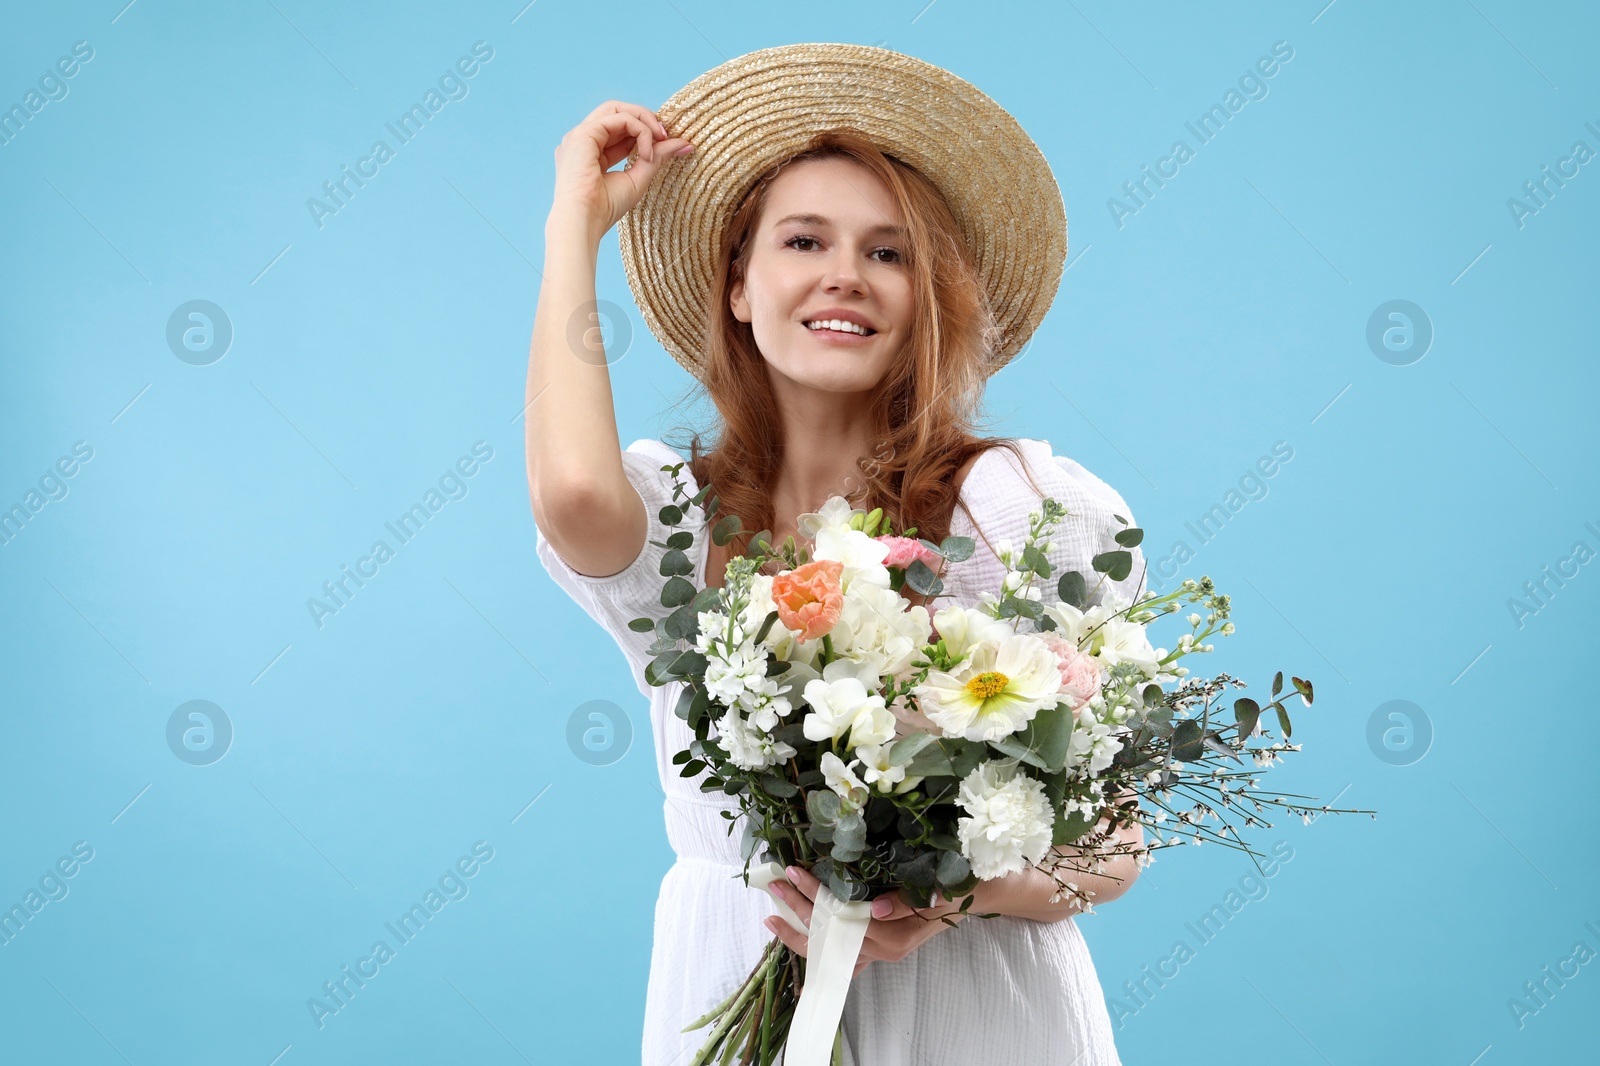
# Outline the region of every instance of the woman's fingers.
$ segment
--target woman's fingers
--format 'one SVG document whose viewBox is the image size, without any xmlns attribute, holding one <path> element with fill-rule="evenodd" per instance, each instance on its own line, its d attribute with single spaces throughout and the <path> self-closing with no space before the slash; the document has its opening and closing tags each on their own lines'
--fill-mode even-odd
<svg viewBox="0 0 1600 1066">
<path fill-rule="evenodd" d="M 623 113 L 628 114 L 642 121 L 647 121 L 655 132 L 663 139 L 668 136 L 665 126 L 654 112 L 640 105 L 616 100 L 608 100 L 597 107 L 587 118 L 596 119 L 614 113 Z"/>
<path fill-rule="evenodd" d="M 765 927 L 776 936 L 788 947 L 804 958 L 807 954 L 809 938 L 799 933 L 790 927 L 788 923 L 778 916 L 769 916 L 764 922 Z"/>
<path fill-rule="evenodd" d="M 650 147 L 654 144 L 655 138 L 651 127 L 638 117 L 624 112 L 615 112 L 599 116 L 593 122 L 593 137 L 601 152 L 603 160 L 607 160 L 607 168 L 636 148 L 641 158 L 650 158 Z"/>
<path fill-rule="evenodd" d="M 774 896 L 787 904 L 809 928 L 814 908 L 814 903 L 811 897 L 815 895 L 814 890 L 809 897 L 797 886 L 787 881 L 775 880 L 770 884 L 769 889 Z M 786 927 L 788 922 L 778 921 Z"/>
</svg>

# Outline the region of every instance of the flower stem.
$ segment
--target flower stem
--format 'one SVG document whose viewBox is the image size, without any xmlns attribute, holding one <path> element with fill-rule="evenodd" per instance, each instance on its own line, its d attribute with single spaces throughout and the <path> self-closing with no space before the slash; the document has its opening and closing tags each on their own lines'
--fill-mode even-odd
<svg viewBox="0 0 1600 1066">
<path fill-rule="evenodd" d="M 725 1004 L 726 1010 L 720 1007 L 684 1030 L 686 1032 L 698 1028 L 720 1014 L 721 1019 L 689 1066 L 705 1066 L 721 1044 L 731 1028 L 742 1017 L 742 1009 L 761 984 L 767 963 L 775 950 L 781 950 L 784 946 L 781 940 L 775 936 L 750 974 L 735 993 L 730 1002 Z"/>
</svg>

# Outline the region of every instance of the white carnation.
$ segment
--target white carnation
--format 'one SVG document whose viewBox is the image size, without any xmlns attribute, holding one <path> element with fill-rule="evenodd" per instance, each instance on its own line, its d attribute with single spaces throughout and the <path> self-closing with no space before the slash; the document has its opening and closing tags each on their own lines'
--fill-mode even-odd
<svg viewBox="0 0 1600 1066">
<path fill-rule="evenodd" d="M 1042 782 L 1018 770 L 1015 760 L 990 760 L 980 764 L 962 780 L 957 802 L 969 816 L 958 819 L 957 830 L 962 851 L 976 876 L 985 880 L 1002 877 L 1043 860 L 1052 845 L 1054 817 Z"/>
</svg>

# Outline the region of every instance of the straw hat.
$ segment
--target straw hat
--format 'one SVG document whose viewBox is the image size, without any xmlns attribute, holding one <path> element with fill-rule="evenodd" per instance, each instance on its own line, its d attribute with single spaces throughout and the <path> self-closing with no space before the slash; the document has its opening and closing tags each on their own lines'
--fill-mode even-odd
<svg viewBox="0 0 1600 1066">
<path fill-rule="evenodd" d="M 691 81 L 656 110 L 671 135 L 688 139 L 696 148 L 687 156 L 667 159 L 619 227 L 619 247 L 628 283 L 650 329 L 679 364 L 703 379 L 704 329 L 721 234 L 745 196 L 768 167 L 802 150 L 814 133 L 849 126 L 867 135 L 882 151 L 917 169 L 943 192 L 966 238 L 1003 335 L 987 373 L 996 372 L 1018 353 L 1051 306 L 1063 271 L 1067 246 L 1065 212 L 1060 190 L 1041 151 L 1008 112 L 973 85 L 932 64 L 887 49 L 850 44 L 805 42 L 755 51 L 726 62 Z"/>
</svg>

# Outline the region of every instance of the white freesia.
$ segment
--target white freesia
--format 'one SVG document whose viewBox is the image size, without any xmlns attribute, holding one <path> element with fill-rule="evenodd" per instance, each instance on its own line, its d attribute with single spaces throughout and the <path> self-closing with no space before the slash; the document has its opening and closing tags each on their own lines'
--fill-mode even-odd
<svg viewBox="0 0 1600 1066">
<path fill-rule="evenodd" d="M 1120 619 L 1112 619 L 1104 624 L 1091 639 L 1090 651 L 1109 665 L 1127 662 L 1137 665 L 1148 677 L 1155 678 L 1160 671 L 1159 659 L 1165 657 L 1166 649 L 1155 650 L 1149 642 L 1144 625 Z"/>
<path fill-rule="evenodd" d="M 828 787 L 840 796 L 843 805 L 850 810 L 858 810 L 865 805 L 869 797 L 867 786 L 861 781 L 844 761 L 831 751 L 826 751 L 821 757 L 819 764 Z"/>
<path fill-rule="evenodd" d="M 973 741 L 992 741 L 1013 734 L 1028 724 L 1040 709 L 1058 703 L 1061 679 L 1057 658 L 1038 634 L 1008 634 L 1003 639 L 982 641 L 973 648 L 968 658 L 949 672 L 931 668 L 924 682 L 914 690 L 923 714 L 948 736 L 960 736 Z"/>
<path fill-rule="evenodd" d="M 862 778 L 867 785 L 876 785 L 882 793 L 904 793 L 917 786 L 923 779 L 921 775 L 907 776 L 905 765 L 895 765 L 890 762 L 890 746 L 886 744 L 863 744 L 855 749 L 854 753 L 862 768 Z"/>
<path fill-rule="evenodd" d="M 973 646 L 985 640 L 999 640 L 1014 633 L 1012 627 L 984 610 L 952 604 L 938 611 L 933 617 L 933 624 L 951 656 L 955 658 L 965 658 Z"/>
<path fill-rule="evenodd" d="M 968 816 L 958 819 L 957 832 L 962 851 L 976 876 L 986 880 L 1005 876 L 1042 860 L 1051 847 L 1054 817 L 1042 782 L 1018 770 L 1015 760 L 990 760 L 980 764 L 962 780 L 957 801 Z"/>
<path fill-rule="evenodd" d="M 843 676 L 834 680 L 818 679 L 806 684 L 804 696 L 814 710 L 805 716 L 802 723 L 805 737 L 813 741 L 832 741 L 849 735 L 848 746 L 885 743 L 895 735 L 895 718 L 888 709 L 882 696 L 868 689 L 856 676 Z"/>
<path fill-rule="evenodd" d="M 851 508 L 843 496 L 835 495 L 826 502 L 819 512 L 808 512 L 799 516 L 796 523 L 797 532 L 804 537 L 813 539 L 822 528 L 848 529 L 851 518 L 856 514 L 866 515 L 866 510 Z"/>
<path fill-rule="evenodd" d="M 1098 637 L 1097 627 L 1113 617 L 1120 608 L 1109 603 L 1092 605 L 1084 611 L 1064 602 L 1057 601 L 1054 605 L 1043 605 L 1043 612 L 1056 622 L 1056 635 L 1072 642 L 1087 654 L 1093 651 L 1085 643 Z"/>
</svg>

